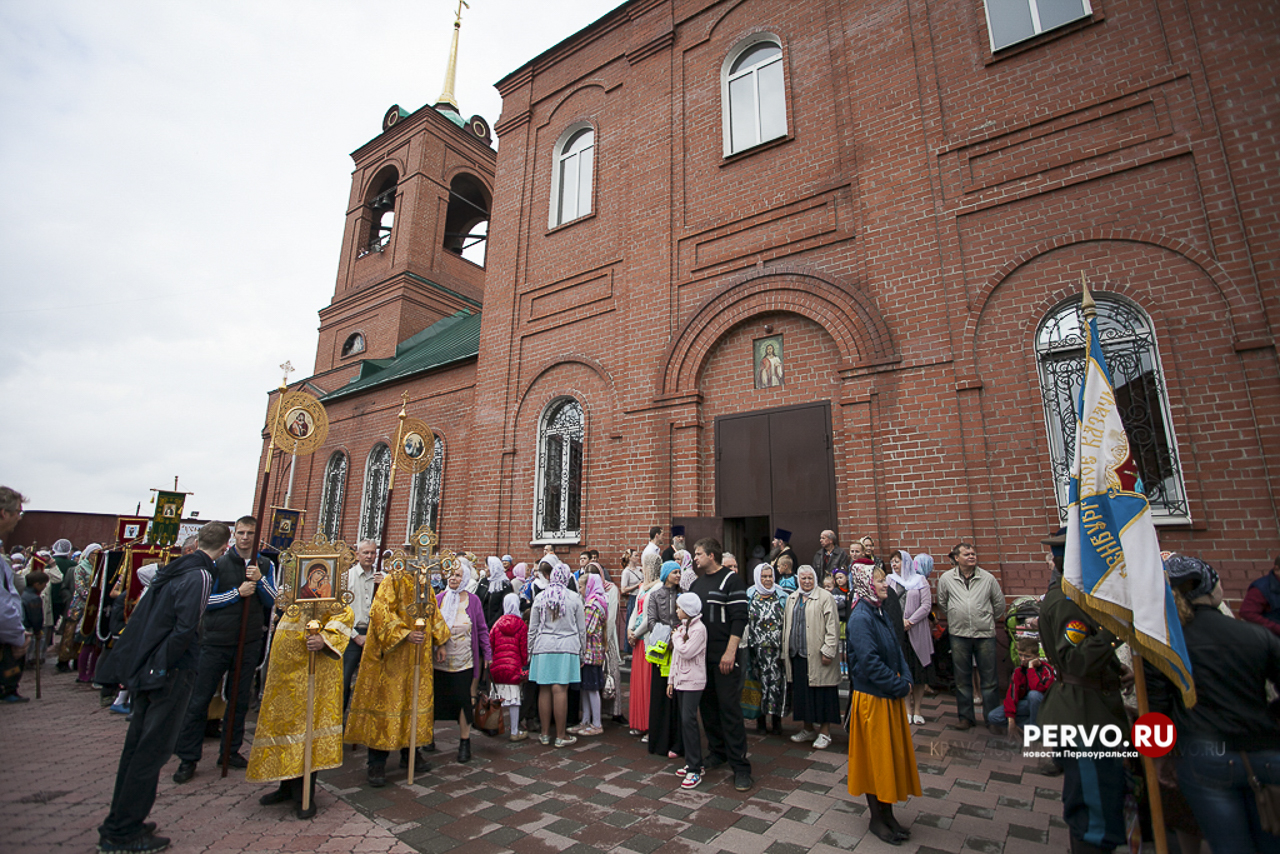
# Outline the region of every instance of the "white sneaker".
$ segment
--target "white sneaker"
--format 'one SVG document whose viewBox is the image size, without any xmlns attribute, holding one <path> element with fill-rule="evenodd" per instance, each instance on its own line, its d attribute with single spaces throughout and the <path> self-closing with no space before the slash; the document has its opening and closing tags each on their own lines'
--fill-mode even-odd
<svg viewBox="0 0 1280 854">
<path fill-rule="evenodd" d="M 803 743 L 814 740 L 817 735 L 815 732 L 811 732 L 804 729 L 792 736 L 790 740 L 794 743 Z"/>
<path fill-rule="evenodd" d="M 924 717 L 919 715 L 915 715 L 913 719 L 913 723 L 919 725 L 923 725 L 927 722 Z"/>
<path fill-rule="evenodd" d="M 824 749 L 830 746 L 832 741 L 829 735 L 825 734 L 818 734 L 813 743 L 813 749 Z"/>
</svg>

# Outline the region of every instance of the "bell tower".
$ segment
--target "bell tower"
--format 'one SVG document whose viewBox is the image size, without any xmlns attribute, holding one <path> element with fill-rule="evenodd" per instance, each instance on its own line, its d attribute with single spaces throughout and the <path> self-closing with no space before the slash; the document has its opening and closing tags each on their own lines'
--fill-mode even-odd
<svg viewBox="0 0 1280 854">
<path fill-rule="evenodd" d="M 393 104 L 385 113 L 379 134 L 352 153 L 354 168 L 335 290 L 331 303 L 321 310 L 315 375 L 360 364 L 362 360 L 394 358 L 398 345 L 442 319 L 461 312 L 479 313 L 483 302 L 485 252 L 496 164 L 489 125 L 480 115 L 463 120 L 454 93 L 462 8 L 468 4 L 459 0 L 443 89 L 436 103 L 411 112 Z"/>
</svg>

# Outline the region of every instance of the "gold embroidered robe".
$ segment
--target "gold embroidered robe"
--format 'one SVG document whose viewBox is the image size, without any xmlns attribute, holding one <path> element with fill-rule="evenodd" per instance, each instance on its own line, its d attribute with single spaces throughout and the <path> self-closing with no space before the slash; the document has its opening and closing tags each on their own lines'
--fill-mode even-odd
<svg viewBox="0 0 1280 854">
<path fill-rule="evenodd" d="M 308 679 L 308 657 L 305 627 L 308 618 L 305 609 L 298 618 L 282 617 L 275 631 L 257 725 L 245 779 L 267 781 L 297 778 L 303 776 L 306 702 Z M 326 647 L 315 654 L 316 665 L 313 719 L 312 768 L 315 772 L 342 765 L 342 715 L 343 709 L 342 656 L 350 637 L 354 618 L 352 608 L 346 607 L 339 613 L 329 616 L 320 633 Z"/>
<path fill-rule="evenodd" d="M 429 613 L 420 616 L 426 621 L 424 644 L 416 646 L 407 640 L 416 618 L 406 610 L 415 600 L 415 585 L 411 575 L 390 575 L 380 585 L 370 609 L 369 627 L 348 715 L 345 741 L 380 750 L 390 751 L 409 746 L 413 692 L 414 655 L 421 651 L 417 729 L 417 745 L 424 745 L 434 740 L 433 658 L 435 649 L 447 642 L 452 634 L 436 606 L 434 593 L 429 596 Z"/>
</svg>

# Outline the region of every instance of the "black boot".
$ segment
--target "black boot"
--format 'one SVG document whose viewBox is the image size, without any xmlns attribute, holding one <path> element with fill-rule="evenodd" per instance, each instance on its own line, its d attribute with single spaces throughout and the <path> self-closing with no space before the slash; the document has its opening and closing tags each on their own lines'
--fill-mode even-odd
<svg viewBox="0 0 1280 854">
<path fill-rule="evenodd" d="M 282 780 L 278 789 L 274 791 L 264 795 L 259 798 L 259 803 L 263 806 L 284 803 L 291 800 L 293 796 L 291 780 Z"/>
<path fill-rule="evenodd" d="M 367 767 L 367 778 L 371 787 L 378 788 L 386 786 L 385 769 L 385 761 L 377 763 L 369 763 Z"/>
<path fill-rule="evenodd" d="M 900 845 L 901 841 L 893 830 L 886 824 L 883 813 L 883 805 L 874 794 L 867 794 L 868 813 L 870 818 L 870 830 L 877 838 L 891 845 Z"/>
<path fill-rule="evenodd" d="M 910 831 L 899 823 L 893 813 L 893 804 L 889 803 L 881 802 L 881 808 L 882 816 L 886 825 L 893 831 L 899 840 L 906 840 L 910 838 Z"/>
<path fill-rule="evenodd" d="M 766 716 L 762 714 L 757 720 L 757 731 L 761 733 L 767 733 L 768 730 L 767 725 L 768 721 Z"/>
<path fill-rule="evenodd" d="M 782 735 L 782 719 L 781 715 L 773 715 L 771 719 L 772 721 L 773 733 L 777 735 Z"/>
<path fill-rule="evenodd" d="M 296 817 L 301 820 L 307 820 L 313 818 L 317 811 L 315 782 L 316 778 L 316 771 L 310 775 L 309 785 L 310 789 L 309 806 L 304 811 L 302 804 L 303 786 L 309 783 L 301 777 L 294 780 L 296 788 L 296 798 L 297 804 L 295 810 Z"/>
<path fill-rule="evenodd" d="M 460 739 L 457 758 L 458 762 L 463 763 L 469 762 L 472 758 L 471 747 L 471 742 L 470 738 Z"/>
</svg>

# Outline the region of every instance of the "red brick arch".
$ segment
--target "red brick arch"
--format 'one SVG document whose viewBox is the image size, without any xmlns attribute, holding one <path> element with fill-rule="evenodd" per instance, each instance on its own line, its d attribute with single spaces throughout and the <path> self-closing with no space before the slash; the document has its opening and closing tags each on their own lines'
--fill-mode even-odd
<svg viewBox="0 0 1280 854">
<path fill-rule="evenodd" d="M 839 370 L 851 370 L 892 360 L 895 353 L 889 330 L 874 302 L 865 291 L 826 278 L 811 270 L 785 265 L 755 271 L 731 280 L 701 303 L 684 324 L 669 346 L 658 385 L 660 398 L 695 393 L 703 369 L 716 343 L 734 327 L 754 316 L 772 312 L 789 312 L 808 318 L 823 327 L 836 343 L 840 356 Z"/>
</svg>

